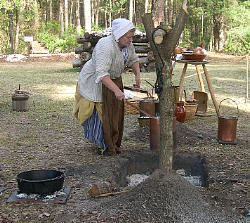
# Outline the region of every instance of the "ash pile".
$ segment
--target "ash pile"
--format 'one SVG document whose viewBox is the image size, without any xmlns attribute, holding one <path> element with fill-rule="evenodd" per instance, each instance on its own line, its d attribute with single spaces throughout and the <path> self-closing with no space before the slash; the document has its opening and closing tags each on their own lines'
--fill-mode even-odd
<svg viewBox="0 0 250 223">
<path fill-rule="evenodd" d="M 87 61 L 91 59 L 92 53 L 95 46 L 99 40 L 100 39 L 107 36 L 111 35 L 111 28 L 101 31 L 97 31 L 87 32 L 82 36 L 78 36 L 77 39 L 77 44 L 79 44 L 79 46 L 75 47 L 75 56 L 72 61 L 74 69 L 76 67 L 82 67 Z M 135 35 L 133 39 L 133 44 L 135 48 L 135 50 L 139 58 L 140 67 L 142 72 L 147 72 L 155 71 L 155 59 L 153 55 L 153 51 L 150 49 L 149 42 L 146 36 L 146 34 L 136 30 Z M 126 69 L 126 71 L 130 71 L 130 69 Z"/>
</svg>

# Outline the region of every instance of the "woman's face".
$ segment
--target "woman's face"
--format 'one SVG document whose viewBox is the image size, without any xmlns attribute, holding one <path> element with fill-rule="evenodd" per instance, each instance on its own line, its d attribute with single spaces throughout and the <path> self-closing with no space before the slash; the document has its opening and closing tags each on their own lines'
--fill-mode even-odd
<svg viewBox="0 0 250 223">
<path fill-rule="evenodd" d="M 135 30 L 131 30 L 125 34 L 121 37 L 120 38 L 118 42 L 119 47 L 122 48 L 128 46 L 132 43 L 134 34 L 135 34 Z"/>
</svg>

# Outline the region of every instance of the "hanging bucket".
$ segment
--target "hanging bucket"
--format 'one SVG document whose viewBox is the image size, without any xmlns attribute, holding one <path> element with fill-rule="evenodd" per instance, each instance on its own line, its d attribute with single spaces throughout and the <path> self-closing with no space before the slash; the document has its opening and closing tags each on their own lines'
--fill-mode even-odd
<svg viewBox="0 0 250 223">
<path fill-rule="evenodd" d="M 226 100 L 230 100 L 232 101 L 236 104 L 237 110 L 237 115 L 235 116 L 225 116 L 220 114 L 220 112 L 219 112 L 218 123 L 218 139 L 219 143 L 224 144 L 236 144 L 236 139 L 237 123 L 239 115 L 239 112 L 237 103 L 233 100 L 229 98 L 226 98 L 221 101 L 219 105 L 219 110 L 220 111 L 221 103 Z"/>
</svg>

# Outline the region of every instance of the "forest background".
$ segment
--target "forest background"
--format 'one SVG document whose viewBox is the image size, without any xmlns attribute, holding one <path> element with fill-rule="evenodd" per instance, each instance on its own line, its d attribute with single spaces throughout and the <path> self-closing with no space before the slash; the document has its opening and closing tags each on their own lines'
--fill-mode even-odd
<svg viewBox="0 0 250 223">
<path fill-rule="evenodd" d="M 143 32 L 145 31 L 141 18 L 145 13 L 152 13 L 154 21 L 157 23 L 163 22 L 173 28 L 174 23 L 182 2 L 181 0 L 79 0 L 0 0 L 0 53 L 8 54 L 15 53 L 19 53 L 23 54 L 27 52 L 27 43 L 23 41 L 25 36 L 32 36 L 34 40 L 39 42 L 48 48 L 50 53 L 62 53 L 73 52 L 76 45 L 76 36 L 83 36 L 85 32 L 103 30 L 110 27 L 112 20 L 119 17 L 127 18 L 133 21 L 137 29 Z M 212 51 L 228 53 L 236 55 L 248 55 L 250 46 L 250 0 L 189 0 L 188 4 L 189 18 L 178 44 L 184 47 L 195 47 L 203 42 L 207 50 Z"/>
</svg>

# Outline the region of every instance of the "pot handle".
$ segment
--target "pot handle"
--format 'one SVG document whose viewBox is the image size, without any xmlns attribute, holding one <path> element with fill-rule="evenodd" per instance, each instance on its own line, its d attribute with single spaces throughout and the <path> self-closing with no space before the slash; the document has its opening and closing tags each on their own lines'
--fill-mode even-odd
<svg viewBox="0 0 250 223">
<path fill-rule="evenodd" d="M 230 98 L 226 98 L 220 101 L 222 102 L 219 103 L 219 107 L 218 112 L 220 115 L 220 111 L 221 103 L 226 100 L 230 100 L 234 102 L 236 104 L 237 110 L 237 119 L 239 117 L 239 113 L 238 104 L 236 103 L 237 102 Z"/>
</svg>

